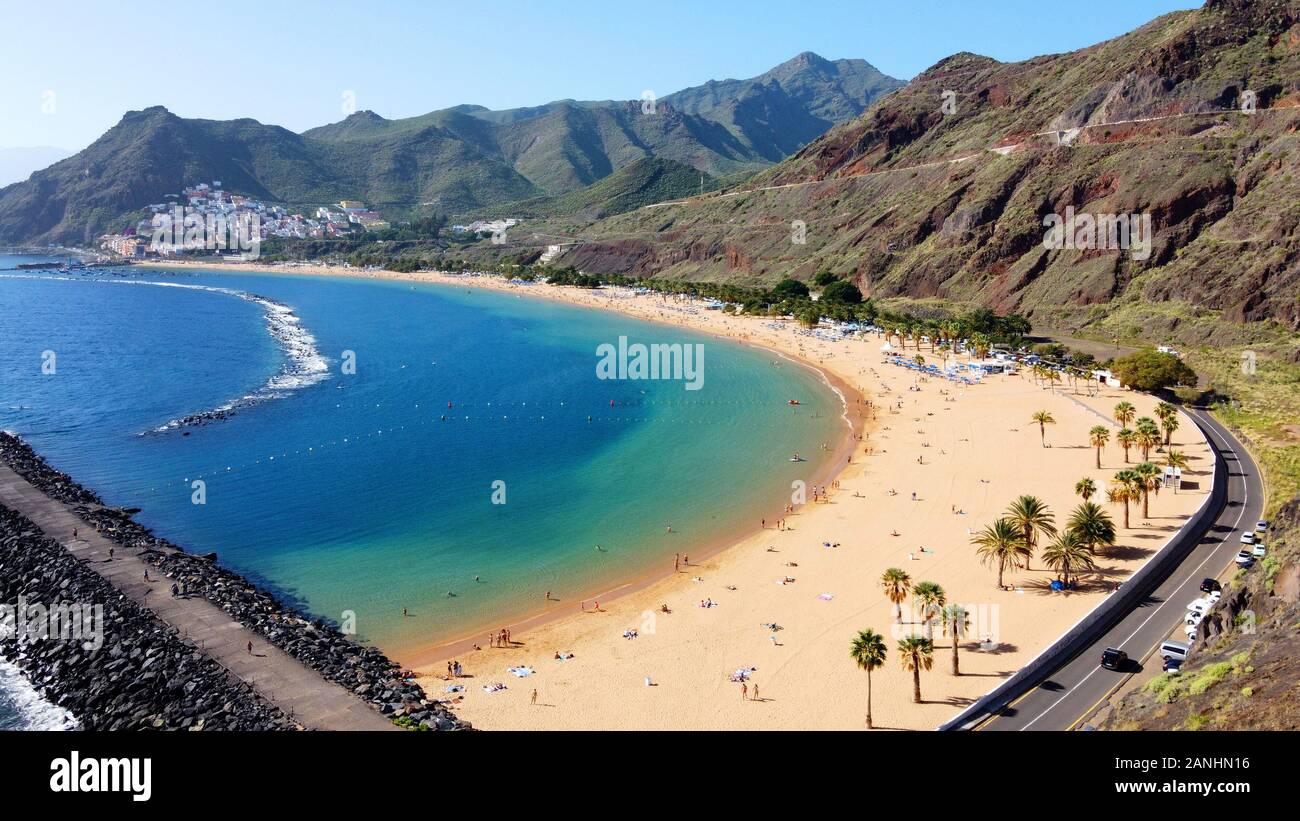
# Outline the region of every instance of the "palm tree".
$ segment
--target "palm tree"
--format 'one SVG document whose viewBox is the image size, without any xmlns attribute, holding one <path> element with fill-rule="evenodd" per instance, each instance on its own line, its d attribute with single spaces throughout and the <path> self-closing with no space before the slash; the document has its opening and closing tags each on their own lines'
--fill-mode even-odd
<svg viewBox="0 0 1300 821">
<path fill-rule="evenodd" d="M 1160 420 L 1160 426 L 1164 432 L 1164 444 L 1167 448 L 1171 443 L 1171 436 L 1180 426 L 1176 413 L 1176 415 L 1162 416 Z"/>
<path fill-rule="evenodd" d="M 1111 481 L 1111 486 L 1107 494 L 1108 501 L 1115 503 L 1122 503 L 1124 507 L 1124 526 L 1127 530 L 1130 526 L 1129 503 L 1140 499 L 1140 493 L 1138 489 L 1142 483 L 1142 479 L 1134 470 L 1126 469 L 1117 472 Z"/>
<path fill-rule="evenodd" d="M 1113 417 L 1122 427 L 1126 427 L 1128 423 L 1136 417 L 1136 408 L 1129 402 L 1123 401 L 1114 406 L 1113 412 Z"/>
<path fill-rule="evenodd" d="M 1062 378 L 1060 372 L 1053 368 L 1049 368 L 1045 375 L 1049 384 L 1049 388 L 1054 392 L 1057 383 L 1061 382 Z"/>
<path fill-rule="evenodd" d="M 978 332 L 971 335 L 970 342 L 976 356 L 980 359 L 987 358 L 991 347 L 991 341 L 988 335 Z"/>
<path fill-rule="evenodd" d="M 887 653 L 886 645 L 882 636 L 871 629 L 865 629 L 860 631 L 853 641 L 851 647 L 851 657 L 859 668 L 866 671 L 868 688 L 867 699 L 866 724 L 868 729 L 873 729 L 872 716 L 872 700 L 871 671 L 883 666 Z"/>
<path fill-rule="evenodd" d="M 1029 570 L 1029 561 L 1037 544 L 1039 535 L 1052 536 L 1056 533 L 1054 517 L 1047 505 L 1037 498 L 1029 495 L 1021 495 L 1006 510 L 1007 516 L 1012 523 L 1021 530 L 1024 543 L 1027 549 L 1025 556 L 1025 569 Z"/>
<path fill-rule="evenodd" d="M 1051 544 L 1043 550 L 1043 559 L 1048 565 L 1062 574 L 1064 584 L 1068 587 L 1072 569 L 1096 570 L 1095 553 L 1079 533 L 1068 528 L 1058 534 Z"/>
<path fill-rule="evenodd" d="M 1055 421 L 1050 412 L 1043 410 L 1038 410 L 1031 416 L 1031 421 L 1039 424 L 1040 428 L 1040 437 L 1043 447 L 1045 447 L 1045 426 L 1048 424 L 1055 424 Z"/>
<path fill-rule="evenodd" d="M 1118 432 L 1116 437 L 1118 442 L 1124 451 L 1125 457 L 1125 464 L 1129 464 L 1129 451 L 1137 443 L 1137 432 L 1129 428 L 1125 427 Z"/>
<path fill-rule="evenodd" d="M 1100 546 L 1110 547 L 1116 542 L 1116 530 L 1112 519 L 1101 506 L 1090 502 L 1084 502 L 1073 510 L 1067 522 L 1067 529 L 1076 534 L 1094 553 Z"/>
<path fill-rule="evenodd" d="M 965 608 L 958 604 L 950 604 L 942 609 L 940 616 L 945 634 L 951 633 L 952 639 L 952 673 L 955 677 L 960 675 L 958 654 L 959 650 L 960 639 L 967 635 L 970 625 L 968 613 Z"/>
<path fill-rule="evenodd" d="M 1090 443 L 1096 450 L 1096 468 L 1101 469 L 1100 460 L 1101 452 L 1108 442 L 1110 438 L 1110 429 L 1105 426 L 1098 425 L 1091 428 L 1089 432 Z"/>
<path fill-rule="evenodd" d="M 1084 477 L 1077 482 L 1075 486 L 1075 491 L 1086 502 L 1096 493 L 1097 489 L 1096 483 L 1090 477 Z"/>
<path fill-rule="evenodd" d="M 1018 566 L 1022 558 L 1026 559 L 1030 551 L 1024 541 L 1024 534 L 1015 523 L 1002 517 L 986 527 L 978 534 L 972 537 L 971 541 L 980 547 L 977 552 L 984 564 L 988 566 L 996 565 L 998 569 L 998 589 L 1004 589 L 1003 577 L 1006 565 Z"/>
<path fill-rule="evenodd" d="M 896 623 L 901 621 L 903 603 L 906 599 L 911 586 L 910 576 L 900 568 L 888 568 L 881 577 L 881 585 L 885 594 L 895 607 Z"/>
<path fill-rule="evenodd" d="M 920 674 L 922 670 L 930 671 L 933 661 L 933 644 L 930 639 L 914 635 L 899 640 L 897 648 L 899 652 L 904 670 L 913 673 L 914 693 L 914 703 L 921 703 Z"/>
<path fill-rule="evenodd" d="M 1162 486 L 1163 482 L 1162 472 L 1158 466 L 1150 462 L 1143 462 L 1133 470 L 1140 476 L 1140 483 L 1139 487 L 1143 503 L 1143 518 L 1149 518 L 1149 498 L 1151 493 L 1157 493 Z"/>
<path fill-rule="evenodd" d="M 1149 418 L 1143 417 L 1136 421 L 1137 438 L 1136 443 L 1143 451 L 1143 460 L 1148 462 L 1151 449 L 1161 444 L 1161 437 L 1157 424 Z"/>
<path fill-rule="evenodd" d="M 1177 407 L 1167 401 L 1162 401 L 1157 404 L 1155 410 L 1156 416 L 1163 419 L 1169 416 L 1173 416 L 1177 414 Z"/>
<path fill-rule="evenodd" d="M 920 581 L 913 587 L 912 594 L 914 602 L 920 609 L 921 618 L 927 638 L 932 638 L 932 630 L 934 618 L 946 603 L 946 595 L 941 586 L 936 583 L 928 581 Z"/>
</svg>

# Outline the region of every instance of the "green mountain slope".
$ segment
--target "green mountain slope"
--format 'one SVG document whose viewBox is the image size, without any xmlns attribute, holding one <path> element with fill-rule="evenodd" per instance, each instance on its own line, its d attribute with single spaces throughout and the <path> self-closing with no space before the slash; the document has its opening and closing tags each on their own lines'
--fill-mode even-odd
<svg viewBox="0 0 1300 821">
<path fill-rule="evenodd" d="M 871 97 L 899 85 L 862 61 L 829 61 L 803 54 L 757 79 L 725 82 L 705 93 L 690 89 L 680 92 L 680 107 L 664 99 L 647 115 L 640 101 L 559 102 L 500 112 L 469 104 L 400 120 L 388 120 L 364 110 L 341 121 L 297 134 L 250 120 L 224 122 L 182 119 L 159 107 L 130 113 L 85 151 L 0 191 L 0 242 L 88 242 L 105 231 L 121 230 L 146 205 L 197 181 L 217 179 L 227 190 L 300 207 L 348 198 L 364 200 L 397 217 L 423 206 L 446 213 L 470 213 L 492 205 L 559 196 L 590 185 L 647 158 L 667 159 L 713 176 L 748 175 L 787 155 L 836 121 L 861 111 Z"/>
<path fill-rule="evenodd" d="M 903 86 L 902 82 L 883 74 L 862 59 L 829 61 L 811 52 L 806 52 L 757 77 L 747 80 L 714 81 L 669 95 L 664 101 L 683 113 L 700 115 L 722 123 L 741 140 L 755 148 L 766 159 L 777 162 L 836 125 L 860 115 L 876 98 Z"/>
<path fill-rule="evenodd" d="M 518 217 L 577 216 L 594 219 L 627 212 L 651 204 L 682 198 L 717 189 L 718 180 L 688 165 L 671 160 L 651 157 L 641 159 L 616 171 L 588 186 L 559 196 L 536 198 L 494 207 L 487 210 L 494 215 L 509 215 Z"/>
</svg>

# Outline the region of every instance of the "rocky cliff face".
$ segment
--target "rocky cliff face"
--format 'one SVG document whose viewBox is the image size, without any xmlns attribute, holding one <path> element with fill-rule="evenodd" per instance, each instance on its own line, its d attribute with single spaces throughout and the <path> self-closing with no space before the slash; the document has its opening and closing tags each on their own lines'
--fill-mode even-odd
<svg viewBox="0 0 1300 821">
<path fill-rule="evenodd" d="M 1269 556 L 1249 570 L 1241 571 L 1226 588 L 1218 606 L 1202 621 L 1186 667 L 1178 676 L 1161 675 L 1124 699 L 1103 725 L 1103 729 L 1235 729 L 1300 730 L 1300 498 L 1284 504 L 1272 525 L 1268 540 Z"/>
<path fill-rule="evenodd" d="M 966 53 L 952 56 L 734 192 L 621 215 L 587 227 L 591 241 L 566 257 L 566 263 L 597 272 L 770 284 L 789 274 L 805 278 L 824 268 L 851 276 L 866 292 L 879 297 L 942 298 L 1021 312 L 1048 326 L 1078 326 L 1118 302 L 1181 302 L 1221 312 L 1231 322 L 1274 320 L 1292 330 L 1300 329 L 1300 135 L 1300 0 L 1213 0 L 1200 10 L 1166 15 L 1124 36 L 1079 51 L 1008 64 Z M 1149 218 L 1153 234 L 1148 248 L 1046 247 L 1045 217 L 1093 214 Z M 806 224 L 806 244 L 791 242 L 791 224 Z"/>
</svg>

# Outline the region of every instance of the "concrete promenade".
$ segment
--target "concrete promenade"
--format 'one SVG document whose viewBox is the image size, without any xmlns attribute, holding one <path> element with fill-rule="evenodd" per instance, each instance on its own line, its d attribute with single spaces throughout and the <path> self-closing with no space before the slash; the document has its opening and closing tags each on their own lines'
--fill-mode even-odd
<svg viewBox="0 0 1300 821">
<path fill-rule="evenodd" d="M 330 730 L 400 730 L 370 705 L 271 644 L 202 597 L 171 598 L 171 582 L 139 557 L 136 551 L 130 551 L 102 536 L 64 504 L 47 496 L 7 466 L 0 463 L 0 503 L 24 515 L 117 588 L 120 592 L 148 609 L 278 708 L 309 729 Z M 145 580 L 146 569 L 152 571 L 149 582 Z M 109 548 L 115 548 L 114 558 L 109 559 Z M 247 649 L 250 641 L 253 647 L 251 655 Z"/>
</svg>

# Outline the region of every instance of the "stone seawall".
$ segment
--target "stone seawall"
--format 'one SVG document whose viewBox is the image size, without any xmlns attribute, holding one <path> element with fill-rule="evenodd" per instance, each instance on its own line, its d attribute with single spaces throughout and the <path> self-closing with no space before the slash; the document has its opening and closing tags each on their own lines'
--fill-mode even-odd
<svg viewBox="0 0 1300 821">
<path fill-rule="evenodd" d="M 0 505 L 0 603 L 9 606 L 0 628 L 0 653 L 19 667 L 45 698 L 69 710 L 85 730 L 292 730 L 300 727 L 148 611 L 120 594 L 112 585 L 15 511 Z M 60 626 L 51 636 L 49 613 L 84 606 L 102 606 L 102 616 L 65 633 Z M 91 628 L 98 621 L 98 640 L 92 640 Z"/>
<path fill-rule="evenodd" d="M 471 729 L 444 705 L 428 698 L 421 687 L 376 648 L 358 645 L 332 625 L 300 613 L 240 575 L 218 565 L 214 554 L 198 556 L 160 538 L 131 518 L 135 511 L 106 507 L 98 496 L 52 467 L 17 437 L 0 431 L 0 459 L 15 472 L 49 496 L 72 506 L 79 517 L 101 534 L 140 556 L 191 596 L 203 597 L 326 679 L 340 685 L 373 704 L 383 714 L 406 726 L 443 730 Z"/>
</svg>

